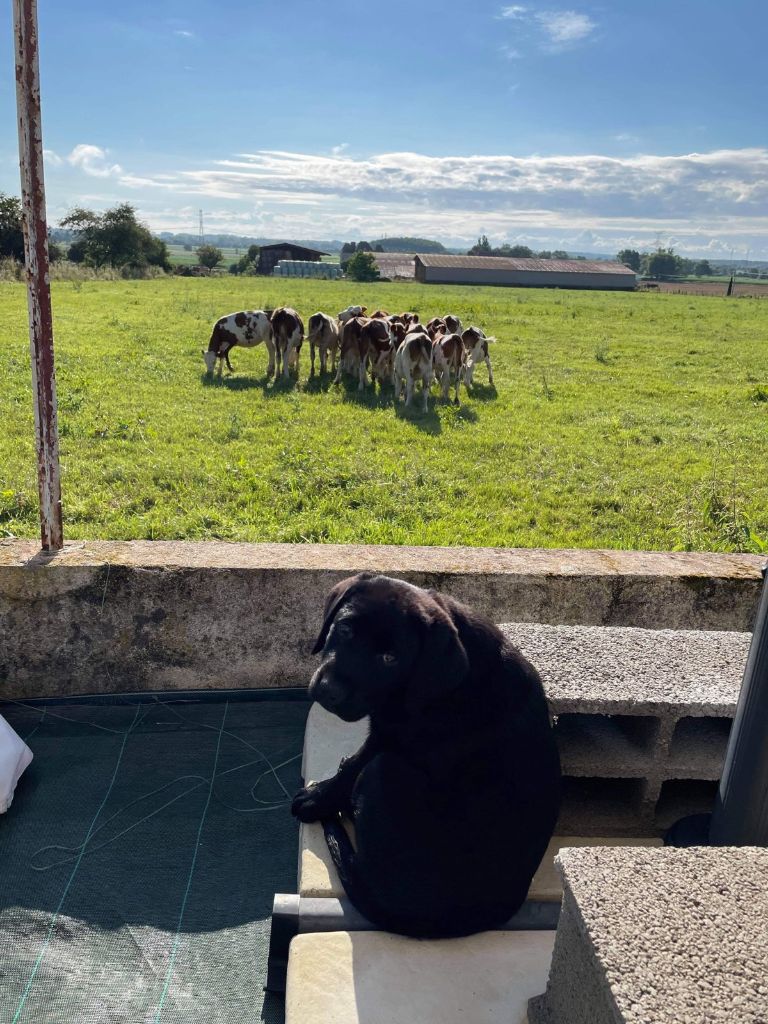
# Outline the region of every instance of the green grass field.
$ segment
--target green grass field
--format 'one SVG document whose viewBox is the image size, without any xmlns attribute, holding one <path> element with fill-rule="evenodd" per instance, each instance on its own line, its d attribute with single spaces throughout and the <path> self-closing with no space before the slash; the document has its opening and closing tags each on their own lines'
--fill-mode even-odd
<svg viewBox="0 0 768 1024">
<path fill-rule="evenodd" d="M 768 550 L 768 334 L 761 300 L 672 295 L 451 287 L 227 278 L 53 284 L 66 537 L 71 538 L 167 538 L 659 549 Z M 351 382 L 337 389 L 327 380 L 308 382 L 309 352 L 304 348 L 299 387 L 265 382 L 266 350 L 233 351 L 234 376 L 206 381 L 201 354 L 217 316 L 239 309 L 290 303 L 307 317 L 318 308 L 334 313 L 352 301 L 392 310 L 417 309 L 424 318 L 450 310 L 499 338 L 492 350 L 498 392 L 488 388 L 484 367 L 476 373 L 480 387 L 457 408 L 434 403 L 426 415 L 394 408 L 391 391 L 358 397 Z M 36 485 L 25 294 L 21 284 L 0 284 L 0 535 L 37 537 Z"/>
</svg>

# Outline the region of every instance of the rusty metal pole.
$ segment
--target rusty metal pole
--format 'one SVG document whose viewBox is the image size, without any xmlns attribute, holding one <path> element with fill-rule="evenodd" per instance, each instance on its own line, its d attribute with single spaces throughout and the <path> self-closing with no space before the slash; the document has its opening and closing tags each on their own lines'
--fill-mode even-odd
<svg viewBox="0 0 768 1024">
<path fill-rule="evenodd" d="M 57 550 L 63 547 L 63 538 L 52 315 L 44 179 L 38 49 L 37 0 L 13 0 L 18 124 L 26 273 L 35 422 L 42 548 L 46 550 Z"/>
</svg>

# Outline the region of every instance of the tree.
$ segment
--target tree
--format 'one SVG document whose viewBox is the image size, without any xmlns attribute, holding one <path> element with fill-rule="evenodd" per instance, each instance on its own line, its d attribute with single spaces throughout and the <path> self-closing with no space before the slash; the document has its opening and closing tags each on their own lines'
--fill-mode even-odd
<svg viewBox="0 0 768 1024">
<path fill-rule="evenodd" d="M 640 272 L 641 266 L 641 256 L 639 251 L 631 249 L 623 249 L 617 255 L 617 260 L 636 272 Z"/>
<path fill-rule="evenodd" d="M 674 276 L 678 270 L 678 259 L 675 255 L 672 249 L 667 249 L 659 248 L 656 252 L 649 254 L 647 258 L 646 271 L 647 275 L 655 279 L 659 279 Z"/>
<path fill-rule="evenodd" d="M 552 259 L 559 260 L 565 260 L 569 259 L 569 255 L 566 251 L 562 250 L 554 250 L 552 253 Z"/>
<path fill-rule="evenodd" d="M 243 256 L 229 267 L 229 272 L 236 275 L 255 275 L 260 253 L 260 247 L 257 245 L 251 245 Z"/>
<path fill-rule="evenodd" d="M 100 214 L 84 208 L 75 208 L 61 223 L 63 227 L 72 229 L 75 235 L 75 242 L 70 246 L 69 258 L 76 262 L 83 262 L 94 267 L 108 266 L 140 269 L 149 266 L 158 266 L 167 271 L 170 267 L 166 243 L 152 234 L 148 227 L 137 220 L 135 208 L 131 204 L 123 203 Z"/>
<path fill-rule="evenodd" d="M 379 279 L 379 273 L 374 256 L 371 252 L 359 251 L 346 262 L 346 275 L 353 280 L 360 281 L 374 281 Z"/>
<path fill-rule="evenodd" d="M 215 246 L 211 245 L 202 245 L 197 250 L 197 254 L 198 264 L 209 269 L 215 268 L 223 259 L 223 254 L 221 250 Z"/>
<path fill-rule="evenodd" d="M 696 263 L 694 270 L 695 275 L 699 277 L 704 276 L 709 276 L 713 274 L 712 268 L 708 260 L 704 259 Z"/>
<path fill-rule="evenodd" d="M 373 251 L 372 247 L 370 243 L 366 241 L 359 241 L 356 248 L 358 252 L 369 252 Z"/>
<path fill-rule="evenodd" d="M 535 254 L 530 248 L 524 245 L 520 245 L 510 246 L 506 244 L 499 249 L 495 251 L 493 255 L 501 255 L 516 258 L 533 258 Z"/>
<path fill-rule="evenodd" d="M 492 255 L 493 251 L 486 235 L 482 235 L 478 240 L 475 246 L 468 250 L 467 255 Z"/>
<path fill-rule="evenodd" d="M 553 258 L 552 256 L 552 252 L 548 250 L 543 250 L 538 253 L 538 258 L 543 259 L 549 260 Z"/>
<path fill-rule="evenodd" d="M 10 257 L 19 261 L 24 262 L 24 247 L 22 221 L 22 209 L 20 199 L 0 192 L 0 257 Z"/>
<path fill-rule="evenodd" d="M 379 253 L 384 253 L 384 250 L 385 251 L 383 247 L 380 243 L 376 243 L 375 245 L 374 243 L 374 250 L 372 251 Z"/>
</svg>

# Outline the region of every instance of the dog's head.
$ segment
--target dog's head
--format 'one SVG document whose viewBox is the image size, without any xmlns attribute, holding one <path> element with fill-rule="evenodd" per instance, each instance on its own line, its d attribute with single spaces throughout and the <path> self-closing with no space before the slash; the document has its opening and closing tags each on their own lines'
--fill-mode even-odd
<svg viewBox="0 0 768 1024">
<path fill-rule="evenodd" d="M 386 712 L 397 716 L 422 714 L 431 704 L 438 703 L 459 686 L 469 672 L 468 658 L 451 615 L 432 594 L 408 583 L 384 576 L 364 573 L 343 581 L 333 588 L 326 602 L 323 624 L 313 652 L 322 654 L 322 661 L 310 684 L 309 697 L 346 721 L 356 721 L 368 715 Z"/>
</svg>

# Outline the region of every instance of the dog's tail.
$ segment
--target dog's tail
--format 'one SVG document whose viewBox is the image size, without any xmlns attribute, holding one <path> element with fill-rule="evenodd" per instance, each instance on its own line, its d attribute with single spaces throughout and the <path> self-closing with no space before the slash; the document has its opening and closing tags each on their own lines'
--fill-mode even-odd
<svg viewBox="0 0 768 1024">
<path fill-rule="evenodd" d="M 361 875 L 356 862 L 357 856 L 349 837 L 339 818 L 324 821 L 323 826 L 326 843 L 343 888 L 354 907 L 373 924 L 384 930 L 410 937 L 428 939 L 460 937 L 490 928 L 503 922 L 499 921 L 490 924 L 485 913 L 476 921 L 469 920 L 465 914 L 454 924 L 444 919 L 439 921 L 420 917 L 416 912 L 413 916 L 397 913 L 377 898 Z"/>
</svg>

